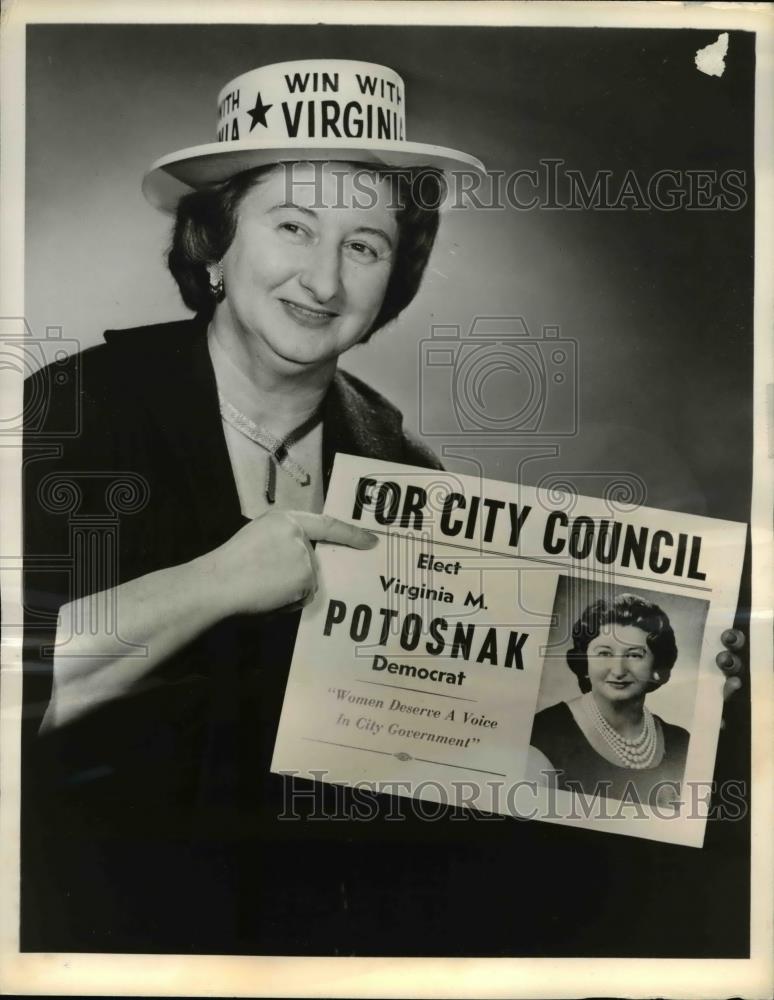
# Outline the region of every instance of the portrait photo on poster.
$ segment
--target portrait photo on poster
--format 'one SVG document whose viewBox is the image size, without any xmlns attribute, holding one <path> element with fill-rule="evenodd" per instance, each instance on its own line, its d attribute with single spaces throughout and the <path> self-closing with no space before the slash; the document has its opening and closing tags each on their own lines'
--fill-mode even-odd
<svg viewBox="0 0 774 1000">
<path fill-rule="evenodd" d="M 669 781 L 668 791 L 676 795 L 683 779 L 690 735 L 694 722 L 698 665 L 709 604 L 703 598 L 653 592 L 563 575 L 558 580 L 553 619 L 543 667 L 530 744 L 545 755 L 548 772 L 555 771 L 561 788 L 574 782 L 585 791 L 620 799 L 632 794 L 646 773 L 647 785 L 640 789 L 639 799 L 650 801 L 654 787 Z M 626 718 L 632 735 L 623 738 L 614 723 Z"/>
<path fill-rule="evenodd" d="M 17 222 L 19 296 L 4 290 L 1 346 L 16 374 L 18 415 L 0 425 L 19 495 L 2 503 L 18 534 L 6 551 L 19 578 L 18 604 L 3 602 L 4 648 L 18 648 L 18 691 L 6 683 L 3 712 L 18 747 L 18 854 L 6 868 L 14 894 L 7 924 L 15 955 L 218 957 L 352 958 L 750 960 L 752 943 L 755 666 L 753 662 L 755 502 L 768 481 L 756 471 L 756 293 L 756 32 L 723 22 L 688 27 L 465 23 L 396 23 L 389 4 L 382 23 L 294 23 L 256 13 L 235 23 L 26 20 L 18 37 L 21 204 Z M 538 788 L 539 812 L 482 796 L 456 794 L 491 779 Z M 597 822 L 556 816 L 577 792 L 609 811 Z M 594 872 L 581 920 L 574 880 Z M 621 881 L 632 904 L 622 932 Z M 646 820 L 616 812 L 642 802 Z"/>
</svg>

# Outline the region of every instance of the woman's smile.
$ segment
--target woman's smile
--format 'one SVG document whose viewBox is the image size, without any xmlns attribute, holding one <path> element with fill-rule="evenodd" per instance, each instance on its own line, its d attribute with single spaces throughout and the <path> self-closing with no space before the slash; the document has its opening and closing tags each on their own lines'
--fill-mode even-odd
<svg viewBox="0 0 774 1000">
<path fill-rule="evenodd" d="M 281 302 L 289 316 L 303 326 L 312 328 L 325 327 L 338 317 L 339 313 L 318 307 L 306 305 L 287 299 L 281 298 Z"/>
</svg>

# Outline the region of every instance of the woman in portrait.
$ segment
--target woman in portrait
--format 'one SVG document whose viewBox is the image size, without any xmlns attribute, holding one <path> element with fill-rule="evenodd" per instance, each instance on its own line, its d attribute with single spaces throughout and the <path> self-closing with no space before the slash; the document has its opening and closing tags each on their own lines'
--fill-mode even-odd
<svg viewBox="0 0 774 1000">
<path fill-rule="evenodd" d="M 547 708 L 536 714 L 530 744 L 543 755 L 539 762 L 548 777 L 561 789 L 598 793 L 612 798 L 633 797 L 646 804 L 663 788 L 659 802 L 663 802 L 667 790 L 676 799 L 685 768 L 690 734 L 652 713 L 645 703 L 648 695 L 668 682 L 678 657 L 678 645 L 668 617 L 660 607 L 631 594 L 621 594 L 612 601 L 601 597 L 587 607 L 572 627 L 572 647 L 567 654 L 567 663 L 577 680 L 581 693 L 580 697 Z"/>
<path fill-rule="evenodd" d="M 372 949 L 388 913 L 405 915 L 406 886 L 420 886 L 425 907 L 410 918 L 423 929 L 443 917 L 446 862 L 401 849 L 389 855 L 368 850 L 368 824 L 300 823 L 287 819 L 289 780 L 268 770 L 301 608 L 317 589 L 314 544 L 320 540 L 368 549 L 374 535 L 321 513 L 336 452 L 437 469 L 439 459 L 404 428 L 400 412 L 369 385 L 338 370 L 339 358 L 393 321 L 416 296 L 436 237 L 446 169 L 484 169 L 467 154 L 404 140 L 403 82 L 385 66 L 312 59 L 259 68 L 227 84 L 219 98 L 218 142 L 167 156 L 148 171 L 143 190 L 154 205 L 176 215 L 168 263 L 192 319 L 105 333 L 105 343 L 31 376 L 26 387 L 29 406 L 46 396 L 45 420 L 28 423 L 25 481 L 27 755 L 22 907 L 22 944 L 31 950 L 307 954 L 355 952 L 361 927 Z M 340 97 L 334 131 L 330 91 L 325 96 L 330 134 L 312 134 L 312 117 L 279 114 L 294 73 L 338 80 Z M 307 812 L 340 789 L 307 783 Z M 385 82 L 370 98 L 355 84 L 359 73 Z M 381 887 L 375 910 L 372 881 Z"/>
</svg>

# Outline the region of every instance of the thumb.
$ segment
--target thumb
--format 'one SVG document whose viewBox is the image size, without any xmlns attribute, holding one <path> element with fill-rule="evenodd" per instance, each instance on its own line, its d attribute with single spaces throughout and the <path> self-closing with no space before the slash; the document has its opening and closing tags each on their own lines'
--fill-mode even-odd
<svg viewBox="0 0 774 1000">
<path fill-rule="evenodd" d="M 727 700 L 737 691 L 741 689 L 742 683 L 738 677 L 730 677 L 724 682 L 723 693 L 723 701 Z"/>
</svg>

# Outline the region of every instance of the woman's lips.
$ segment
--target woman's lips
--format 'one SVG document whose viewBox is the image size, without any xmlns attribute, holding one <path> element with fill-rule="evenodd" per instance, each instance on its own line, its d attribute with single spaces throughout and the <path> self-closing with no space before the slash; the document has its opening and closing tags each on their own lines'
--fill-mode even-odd
<svg viewBox="0 0 774 1000">
<path fill-rule="evenodd" d="M 339 315 L 335 312 L 328 310 L 305 306 L 290 300 L 280 299 L 285 310 L 294 320 L 302 325 L 309 327 L 322 327 L 327 325 Z"/>
<path fill-rule="evenodd" d="M 614 681 L 609 679 L 605 682 L 612 687 L 622 689 L 629 686 L 631 682 L 627 681 Z"/>
</svg>

